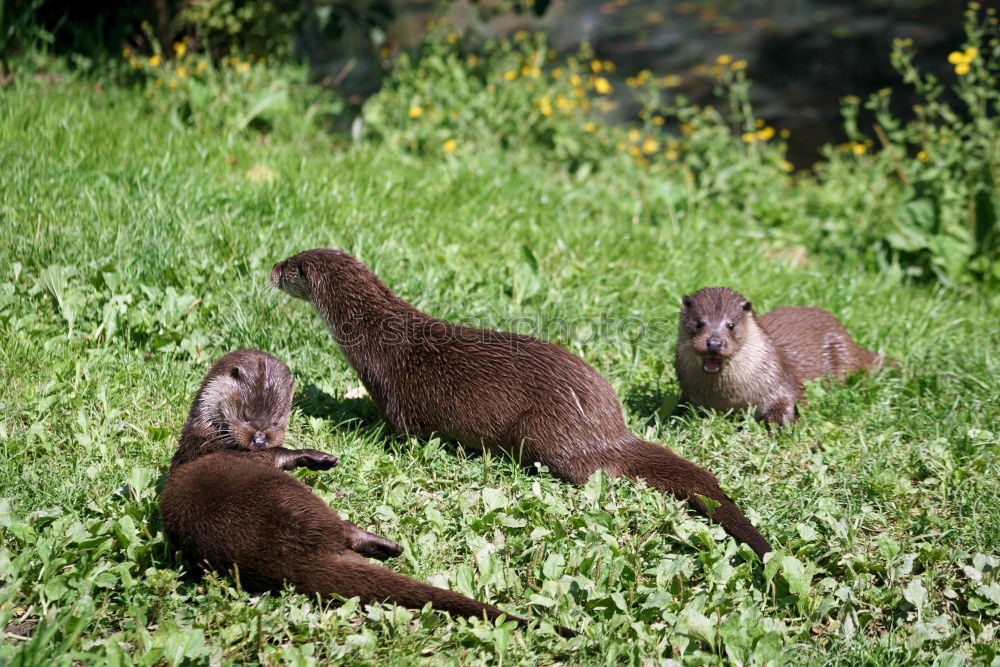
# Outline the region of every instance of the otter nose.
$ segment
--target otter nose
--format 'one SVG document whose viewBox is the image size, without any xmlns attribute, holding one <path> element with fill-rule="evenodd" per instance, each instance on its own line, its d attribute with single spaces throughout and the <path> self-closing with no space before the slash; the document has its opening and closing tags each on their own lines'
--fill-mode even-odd
<svg viewBox="0 0 1000 667">
<path fill-rule="evenodd" d="M 723 341 L 717 336 L 710 336 L 706 342 L 706 348 L 711 352 L 717 352 L 721 350 L 723 346 Z"/>
<path fill-rule="evenodd" d="M 259 431 L 255 433 L 251 443 L 256 447 L 264 447 L 267 443 L 267 438 L 265 434 Z"/>
</svg>

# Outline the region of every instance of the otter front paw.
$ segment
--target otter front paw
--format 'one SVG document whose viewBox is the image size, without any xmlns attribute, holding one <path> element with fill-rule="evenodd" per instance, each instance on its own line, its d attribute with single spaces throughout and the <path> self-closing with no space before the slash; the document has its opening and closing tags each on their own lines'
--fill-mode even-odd
<svg viewBox="0 0 1000 667">
<path fill-rule="evenodd" d="M 308 469 L 317 471 L 328 470 L 337 465 L 339 457 L 316 450 L 308 449 L 299 451 L 296 463 L 297 467 L 304 467 Z"/>
</svg>

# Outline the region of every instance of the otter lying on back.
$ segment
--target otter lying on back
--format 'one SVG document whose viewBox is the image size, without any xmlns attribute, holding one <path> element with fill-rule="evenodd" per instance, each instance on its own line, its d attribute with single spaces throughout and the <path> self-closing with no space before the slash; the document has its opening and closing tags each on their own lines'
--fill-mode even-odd
<svg viewBox="0 0 1000 667">
<path fill-rule="evenodd" d="M 270 355 L 253 349 L 228 353 L 211 368 L 198 391 L 172 463 L 159 506 L 168 537 L 196 570 L 205 567 L 224 572 L 233 570 L 243 588 L 250 591 L 279 590 L 287 583 L 305 595 L 360 597 L 364 603 L 388 601 L 419 610 L 429 601 L 436 609 L 470 617 L 496 618 L 505 613 L 493 606 L 415 580 L 366 561 L 365 556 L 382 560 L 402 554 L 402 547 L 340 518 L 309 487 L 285 472 L 299 466 L 321 471 L 335 466 L 337 457 L 315 450 L 288 450 L 282 446 L 291 404 L 293 377 L 285 365 Z M 524 625 L 524 619 L 506 613 L 506 617 Z M 572 632 L 558 627 L 559 633 L 569 636 Z"/>
<path fill-rule="evenodd" d="M 832 314 L 813 307 L 781 307 L 757 317 L 750 302 L 730 288 L 712 287 L 682 298 L 675 365 L 683 400 L 696 406 L 721 410 L 744 410 L 754 405 L 758 418 L 770 424 L 784 425 L 798 419 L 796 403 L 803 397 L 803 383 L 832 374 L 839 379 L 856 370 L 881 368 L 885 363 L 894 363 L 857 345 L 846 330 Z"/>
<path fill-rule="evenodd" d="M 395 432 L 425 438 L 435 434 L 476 449 L 509 454 L 526 466 L 541 463 L 559 478 L 583 485 L 596 470 L 602 469 L 610 475 L 645 479 L 651 486 L 668 491 L 710 517 L 761 556 L 771 550 L 767 542 L 722 490 L 712 474 L 663 447 L 638 438 L 627 429 L 619 402 L 609 382 L 585 362 L 557 345 L 517 334 L 455 326 L 422 313 L 392 292 L 375 274 L 353 256 L 341 250 L 317 249 L 303 252 L 273 266 L 271 283 L 292 296 L 310 301 L 330 327 L 333 337 L 368 391 L 382 416 Z M 710 512 L 702 497 L 719 504 Z"/>
</svg>

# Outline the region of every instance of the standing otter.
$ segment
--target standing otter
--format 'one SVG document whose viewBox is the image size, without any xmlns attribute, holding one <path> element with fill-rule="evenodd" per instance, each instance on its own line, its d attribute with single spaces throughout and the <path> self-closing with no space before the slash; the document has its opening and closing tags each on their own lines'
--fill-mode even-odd
<svg viewBox="0 0 1000 667">
<path fill-rule="evenodd" d="M 382 416 L 396 433 L 426 438 L 436 434 L 475 449 L 507 453 L 526 466 L 539 462 L 560 478 L 581 485 L 599 468 L 614 476 L 645 479 L 650 485 L 673 494 L 721 524 L 734 537 L 748 544 L 760 557 L 772 549 L 721 488 L 712 474 L 658 445 L 641 440 L 627 429 L 618 400 L 609 382 L 589 365 L 559 346 L 523 335 L 457 326 L 427 316 L 397 296 L 357 259 L 342 250 L 317 249 L 303 252 L 273 266 L 271 283 L 294 297 L 309 300 L 326 321 L 337 344 L 366 387 Z M 702 497 L 719 503 L 711 512 Z"/>
<path fill-rule="evenodd" d="M 880 368 L 887 360 L 855 344 L 847 331 L 831 313 L 812 307 L 784 307 L 775 309 L 758 318 L 755 314 L 751 302 L 729 288 L 714 287 L 702 289 L 682 299 L 675 364 L 683 400 L 696 406 L 721 410 L 744 410 L 754 405 L 758 418 L 770 424 L 783 425 L 797 420 L 796 403 L 803 398 L 803 383 L 831 374 L 841 379 L 855 370 Z"/>
<path fill-rule="evenodd" d="M 313 449 L 291 450 L 281 447 L 291 405 L 293 377 L 284 363 L 258 350 L 241 350 L 227 354 L 210 369 L 198 391 L 172 463 L 159 506 L 168 537 L 196 570 L 204 566 L 221 571 L 234 570 L 239 583 L 248 591 L 279 590 L 288 582 L 300 593 L 325 596 L 360 597 L 363 602 L 390 602 L 419 610 L 429 601 L 436 609 L 466 616 L 496 618 L 502 614 L 524 626 L 525 620 L 487 604 L 412 579 L 366 561 L 365 556 L 382 560 L 402 554 L 401 546 L 339 518 L 309 487 L 285 472 L 299 466 L 321 471 L 336 466 L 337 457 Z M 566 637 L 572 632 L 556 627 Z"/>
</svg>

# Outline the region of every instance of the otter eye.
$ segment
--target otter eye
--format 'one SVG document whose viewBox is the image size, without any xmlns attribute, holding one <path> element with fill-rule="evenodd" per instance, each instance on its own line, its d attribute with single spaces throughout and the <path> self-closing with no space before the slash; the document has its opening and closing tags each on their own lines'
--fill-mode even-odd
<svg viewBox="0 0 1000 667">
<path fill-rule="evenodd" d="M 701 329 L 703 328 L 705 324 L 704 322 L 699 320 L 700 321 L 696 321 L 695 325 L 697 329 Z"/>
<path fill-rule="evenodd" d="M 727 327 L 730 331 L 734 330 L 735 326 L 735 324 L 731 322 L 729 322 L 728 324 L 727 322 Z"/>
</svg>

